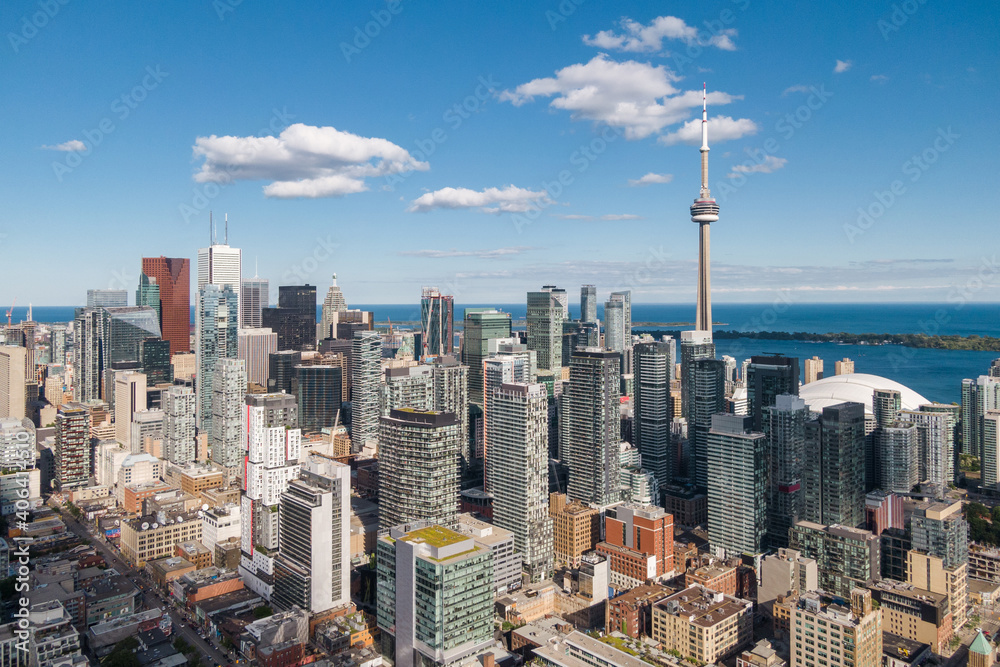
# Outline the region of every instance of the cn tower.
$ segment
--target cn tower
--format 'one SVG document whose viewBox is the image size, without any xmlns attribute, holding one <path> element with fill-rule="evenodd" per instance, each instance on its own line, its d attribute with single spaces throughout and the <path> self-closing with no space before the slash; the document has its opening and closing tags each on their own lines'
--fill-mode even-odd
<svg viewBox="0 0 1000 667">
<path fill-rule="evenodd" d="M 710 223 L 718 220 L 719 206 L 711 196 L 708 183 L 708 154 L 709 150 L 707 128 L 707 88 L 703 83 L 703 106 L 701 160 L 701 187 L 699 196 L 690 207 L 692 221 L 699 224 L 699 252 L 696 321 L 696 330 L 711 332 L 712 323 L 710 275 Z"/>
</svg>

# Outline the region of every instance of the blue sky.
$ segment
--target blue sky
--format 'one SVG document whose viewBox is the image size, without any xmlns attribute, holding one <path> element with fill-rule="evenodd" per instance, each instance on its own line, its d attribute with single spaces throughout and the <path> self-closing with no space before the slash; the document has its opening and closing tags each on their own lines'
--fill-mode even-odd
<svg viewBox="0 0 1000 667">
<path fill-rule="evenodd" d="M 804 301 L 945 301 L 958 290 L 974 300 L 997 301 L 997 267 L 999 9 L 995 3 L 890 2 L 775 5 L 758 1 L 609 3 L 581 0 L 486 5 L 454 2 L 283 3 L 243 1 L 108 3 L 50 0 L 0 5 L 0 110 L 6 131 L 1 135 L 0 304 L 70 305 L 82 302 L 87 287 L 135 287 L 141 255 L 193 256 L 208 240 L 209 213 L 230 219 L 230 243 L 244 250 L 244 274 L 270 278 L 272 285 L 311 282 L 324 293 L 335 271 L 349 303 L 400 303 L 418 300 L 421 285 L 438 285 L 462 302 L 517 302 L 541 284 L 597 284 L 601 298 L 611 289 L 632 288 L 635 302 L 682 302 L 694 299 L 697 232 L 687 210 L 699 187 L 698 123 L 702 81 L 710 92 L 710 185 L 723 210 L 712 227 L 713 292 L 716 302 L 770 302 L 781 289 Z"/>
</svg>

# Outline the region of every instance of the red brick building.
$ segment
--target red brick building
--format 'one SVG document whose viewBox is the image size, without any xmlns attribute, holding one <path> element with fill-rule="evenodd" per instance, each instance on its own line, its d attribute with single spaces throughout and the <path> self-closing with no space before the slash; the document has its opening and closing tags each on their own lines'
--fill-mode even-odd
<svg viewBox="0 0 1000 667">
<path fill-rule="evenodd" d="M 673 517 L 661 508 L 651 505 L 625 504 L 607 510 L 605 520 L 605 541 L 597 544 L 597 551 L 609 558 L 611 586 L 619 590 L 634 588 L 650 580 L 655 580 L 674 572 L 674 530 Z"/>
<path fill-rule="evenodd" d="M 711 590 L 735 597 L 737 592 L 737 568 L 726 564 L 720 561 L 710 561 L 709 563 L 686 571 L 684 577 L 685 588 L 700 585 Z"/>
<path fill-rule="evenodd" d="M 668 587 L 660 585 L 642 585 L 607 601 L 606 608 L 606 631 L 610 633 L 615 631 L 620 632 L 634 638 L 652 635 L 652 605 L 659 600 L 671 595 L 674 591 Z"/>
</svg>

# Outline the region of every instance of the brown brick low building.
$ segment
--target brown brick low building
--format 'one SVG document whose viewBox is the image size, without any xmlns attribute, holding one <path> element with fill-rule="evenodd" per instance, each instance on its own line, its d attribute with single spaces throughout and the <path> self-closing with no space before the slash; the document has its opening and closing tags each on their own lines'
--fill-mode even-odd
<svg viewBox="0 0 1000 667">
<path fill-rule="evenodd" d="M 642 585 L 607 601 L 606 609 L 606 621 L 605 626 L 607 632 L 617 631 L 634 638 L 652 635 L 652 605 L 659 600 L 668 596 L 674 592 L 671 588 L 661 585 Z"/>
</svg>

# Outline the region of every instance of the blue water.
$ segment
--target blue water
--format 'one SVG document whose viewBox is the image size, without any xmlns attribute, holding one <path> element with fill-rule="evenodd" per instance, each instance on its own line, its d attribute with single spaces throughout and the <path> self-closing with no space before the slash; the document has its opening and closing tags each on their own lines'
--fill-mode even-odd
<svg viewBox="0 0 1000 667">
<path fill-rule="evenodd" d="M 880 333 L 920 333 L 950 335 L 1000 336 L 1000 304 L 979 303 L 973 304 L 894 303 L 890 304 L 809 304 L 778 301 L 770 304 L 714 304 L 714 318 L 718 329 L 749 331 Z M 1000 353 L 903 348 L 898 346 L 870 346 L 742 339 L 736 340 L 717 339 L 717 353 L 741 360 L 753 355 L 774 352 L 805 359 L 816 355 L 824 360 L 827 374 L 832 374 L 834 361 L 847 357 L 855 360 L 855 371 L 884 376 L 907 385 L 930 400 L 946 402 L 960 401 L 960 380 L 984 374 L 993 358 L 1000 357 Z M 690 304 L 632 304 L 632 322 L 693 322 L 695 308 Z M 420 320 L 419 304 L 350 304 L 355 308 L 374 311 L 377 321 L 410 322 Z M 39 322 L 67 322 L 73 319 L 74 307 L 34 307 L 32 316 Z M 512 304 L 455 304 L 456 319 L 460 321 L 465 307 L 494 306 L 512 314 L 515 320 L 525 318 L 525 303 Z M 17 306 L 12 315 L 13 323 L 26 319 L 27 308 Z M 579 317 L 579 302 L 570 305 L 571 317 Z M 599 303 L 598 312 L 602 315 L 603 305 Z M 690 328 L 680 325 L 671 328 Z"/>
</svg>

